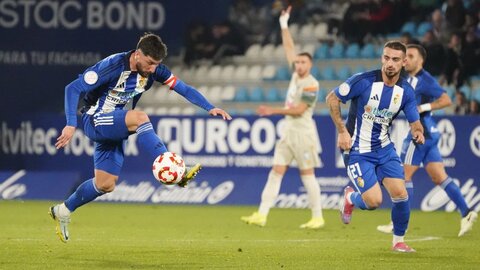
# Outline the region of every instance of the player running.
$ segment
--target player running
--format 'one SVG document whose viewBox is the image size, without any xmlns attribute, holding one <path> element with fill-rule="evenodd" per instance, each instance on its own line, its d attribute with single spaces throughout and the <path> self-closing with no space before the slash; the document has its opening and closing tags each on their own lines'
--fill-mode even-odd
<svg viewBox="0 0 480 270">
<path fill-rule="evenodd" d="M 167 54 L 167 48 L 159 36 L 147 32 L 138 42 L 136 50 L 114 54 L 104 59 L 87 69 L 75 80 L 65 87 L 65 110 L 67 123 L 57 140 L 56 145 L 57 149 L 64 147 L 70 142 L 77 126 L 77 107 L 80 95 L 84 93 L 82 115 L 82 123 L 85 134 L 95 143 L 94 160 L 94 177 L 83 182 L 70 197 L 61 204 L 55 205 L 49 209 L 49 214 L 57 223 L 57 233 L 61 241 L 66 243 L 69 239 L 68 225 L 70 221 L 70 215 L 79 207 L 106 193 L 113 191 L 122 167 L 124 159 L 123 147 L 129 135 L 136 133 L 138 146 L 140 150 L 147 153 L 151 161 L 167 150 L 163 142 L 156 134 L 148 116 L 144 112 L 133 109 L 143 93 L 151 88 L 154 81 L 160 82 L 184 97 L 190 102 L 209 112 L 213 116 L 219 115 L 225 120 L 230 120 L 231 116 L 223 110 L 212 105 L 194 88 L 184 83 L 174 75 L 170 71 L 162 62 Z M 198 164 L 187 170 L 182 180 L 178 185 L 183 187 L 196 176 L 202 166 Z M 125 105 L 132 101 L 132 110 L 124 110 Z"/>
<path fill-rule="evenodd" d="M 404 236 L 409 223 L 410 211 L 407 192 L 405 186 L 403 171 L 400 160 L 389 137 L 389 126 L 402 110 L 410 124 L 412 136 L 414 143 L 424 143 L 423 128 L 420 122 L 413 89 L 400 74 L 406 58 L 406 48 L 403 43 L 396 41 L 390 41 L 384 45 L 381 70 L 376 70 L 354 75 L 331 92 L 327 97 L 327 103 L 330 109 L 330 114 L 338 132 L 338 145 L 343 151 L 345 164 L 349 178 L 358 191 L 356 192 L 349 186 L 345 187 L 343 199 L 340 206 L 342 221 L 346 224 L 350 223 L 352 212 L 355 207 L 365 210 L 373 210 L 380 206 L 382 199 L 381 184 L 387 189 L 393 203 L 392 210 L 392 218 L 394 229 L 392 250 L 400 252 L 415 252 L 415 250 L 407 245 L 404 240 Z M 340 102 L 344 103 L 351 100 L 347 121 L 344 125 L 340 112 Z"/>
<path fill-rule="evenodd" d="M 422 163 L 431 179 L 435 184 L 443 188 L 450 199 L 456 204 L 460 211 L 462 217 L 460 225 L 459 237 L 471 230 L 478 214 L 469 208 L 458 186 L 446 172 L 444 167 L 442 158 L 437 145 L 440 138 L 440 135 L 433 120 L 431 111 L 444 108 L 452 104 L 451 99 L 432 76 L 427 71 L 422 68 L 427 56 L 425 49 L 420 45 L 410 43 L 407 47 L 407 57 L 405 66 L 405 70 L 409 75 L 407 81 L 411 84 L 415 91 L 415 95 L 421 122 L 424 128 L 424 132 L 426 140 L 424 145 L 417 145 L 412 142 L 411 134 L 408 134 L 404 141 L 401 154 L 401 159 L 404 165 L 404 170 L 407 190 L 409 198 L 413 198 L 413 185 L 412 178 L 414 174 L 419 168 Z M 392 233 L 394 224 L 390 224 L 377 226 L 377 230 L 386 233 Z"/>
</svg>

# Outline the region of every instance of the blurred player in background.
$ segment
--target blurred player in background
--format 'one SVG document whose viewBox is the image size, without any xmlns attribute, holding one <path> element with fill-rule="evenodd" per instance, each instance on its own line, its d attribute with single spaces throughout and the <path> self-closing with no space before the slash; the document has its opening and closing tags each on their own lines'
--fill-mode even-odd
<svg viewBox="0 0 480 270">
<path fill-rule="evenodd" d="M 300 228 L 317 229 L 324 226 L 320 194 L 320 187 L 314 175 L 314 168 L 319 165 L 318 148 L 318 135 L 315 123 L 312 118 L 314 108 L 316 104 L 319 88 L 319 82 L 309 73 L 312 66 L 312 56 L 307 53 L 295 54 L 295 45 L 288 28 L 288 21 L 290 14 L 291 6 L 283 10 L 279 19 L 282 32 L 282 39 L 288 62 L 294 70 L 289 86 L 284 108 L 275 108 L 261 105 L 256 112 L 261 116 L 285 115 L 285 126 L 283 130 L 281 139 L 276 144 L 273 161 L 273 167 L 269 174 L 267 182 L 262 193 L 261 202 L 258 211 L 249 216 L 240 217 L 245 223 L 261 226 L 265 226 L 270 208 L 272 208 L 279 193 L 282 179 L 292 161 L 296 161 L 300 171 L 300 176 L 306 190 L 313 217 L 306 223 L 301 225 Z"/>
<path fill-rule="evenodd" d="M 458 236 L 462 236 L 472 228 L 474 222 L 477 218 L 477 213 L 471 210 L 464 199 L 458 186 L 446 172 L 443 163 L 437 144 L 440 138 L 440 135 L 433 120 L 431 111 L 444 108 L 452 104 L 451 100 L 432 75 L 422 68 L 427 56 L 425 50 L 421 45 L 411 44 L 407 46 L 407 57 L 405 66 L 405 70 L 409 76 L 407 80 L 415 90 L 415 95 L 421 122 L 423 126 L 426 140 L 424 145 L 417 145 L 413 143 L 411 134 L 408 134 L 404 141 L 401 154 L 401 159 L 404 165 L 404 170 L 407 190 L 409 198 L 413 198 L 413 186 L 412 177 L 422 163 L 431 179 L 436 185 L 440 185 L 445 191 L 450 199 L 456 204 L 460 211 L 462 217 Z M 380 231 L 387 233 L 392 233 L 393 229 L 393 223 L 386 225 L 381 225 L 376 228 Z"/>
<path fill-rule="evenodd" d="M 357 207 L 363 210 L 373 210 L 380 206 L 382 199 L 381 184 L 387 189 L 393 203 L 391 212 L 394 230 L 392 250 L 400 252 L 412 252 L 416 251 L 404 243 L 404 236 L 409 223 L 410 211 L 407 191 L 405 187 L 403 168 L 389 135 L 389 127 L 400 111 L 404 112 L 411 127 L 412 137 L 415 143 L 424 143 L 423 129 L 416 106 L 414 90 L 411 86 L 400 74 L 405 63 L 406 53 L 406 48 L 404 44 L 398 41 L 390 41 L 384 45 L 381 70 L 376 70 L 354 75 L 331 92 L 327 97 L 327 103 L 330 109 L 330 114 L 338 132 L 338 145 L 343 151 L 345 164 L 349 178 L 358 191 L 356 193 L 349 185 L 345 189 L 343 199 L 340 206 L 342 221 L 346 224 L 350 223 L 353 209 Z M 340 112 L 340 102 L 344 103 L 350 100 L 350 110 L 345 125 Z"/>
<path fill-rule="evenodd" d="M 83 182 L 71 196 L 61 204 L 56 205 L 50 208 L 49 212 L 51 216 L 57 223 L 57 234 L 63 242 L 67 242 L 69 238 L 68 225 L 70 221 L 70 214 L 79 207 L 106 193 L 113 191 L 122 167 L 124 159 L 123 147 L 129 135 L 136 133 L 138 145 L 141 151 L 146 152 L 152 161 L 167 150 L 163 142 L 156 134 L 148 116 L 144 112 L 133 109 L 143 93 L 151 87 L 154 81 L 160 82 L 184 97 L 190 102 L 208 111 L 210 115 L 222 117 L 226 120 L 231 120 L 230 115 L 223 110 L 215 107 L 206 100 L 197 90 L 178 79 L 162 62 L 167 54 L 167 48 L 159 36 L 147 32 L 138 42 L 136 50 L 114 54 L 102 60 L 88 69 L 65 88 L 65 110 L 67 123 L 56 143 L 57 149 L 64 147 L 70 142 L 77 126 L 77 108 L 80 95 L 85 94 L 83 99 L 82 120 L 83 130 L 88 137 L 95 142 L 94 163 L 94 177 Z M 189 181 L 193 179 L 200 169 L 199 163 L 185 171 L 184 177 L 178 185 L 184 187 Z M 123 109 L 128 102 L 132 102 L 132 110 Z"/>
</svg>

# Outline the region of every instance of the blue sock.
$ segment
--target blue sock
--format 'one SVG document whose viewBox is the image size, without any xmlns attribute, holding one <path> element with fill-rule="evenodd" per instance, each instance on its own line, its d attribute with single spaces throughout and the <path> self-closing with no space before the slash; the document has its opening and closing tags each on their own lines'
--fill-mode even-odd
<svg viewBox="0 0 480 270">
<path fill-rule="evenodd" d="M 413 201 L 414 191 L 413 187 L 414 189 L 413 182 L 411 181 L 406 181 L 405 183 L 408 195 L 410 205 L 412 205 Z"/>
<path fill-rule="evenodd" d="M 151 122 L 146 122 L 138 127 L 136 131 L 137 133 L 137 139 L 138 145 L 140 149 L 148 154 L 151 158 L 152 162 L 161 154 L 168 151 L 161 139 L 157 135 L 154 131 L 153 127 Z"/>
<path fill-rule="evenodd" d="M 392 199 L 392 203 L 391 219 L 393 223 L 394 229 L 394 235 L 399 236 L 404 236 L 408 226 L 410 214 L 410 209 L 408 200 L 408 196 L 407 198 L 399 199 Z"/>
<path fill-rule="evenodd" d="M 94 184 L 93 178 L 88 180 L 87 180 L 77 187 L 76 191 L 72 194 L 70 196 L 65 202 L 66 207 L 72 212 L 81 206 L 95 199 L 105 193 L 98 191 Z"/>
<path fill-rule="evenodd" d="M 363 200 L 360 193 L 359 192 L 355 192 L 351 194 L 351 200 L 355 207 L 356 207 L 363 210 L 373 210 L 368 207 Z"/>
<path fill-rule="evenodd" d="M 464 217 L 469 213 L 469 209 L 465 200 L 462 194 L 461 193 L 460 188 L 454 182 L 452 178 L 451 177 L 447 177 L 447 179 L 443 181 L 440 185 L 445 191 L 450 199 L 454 202 L 459 209 L 461 213 L 462 217 Z"/>
</svg>

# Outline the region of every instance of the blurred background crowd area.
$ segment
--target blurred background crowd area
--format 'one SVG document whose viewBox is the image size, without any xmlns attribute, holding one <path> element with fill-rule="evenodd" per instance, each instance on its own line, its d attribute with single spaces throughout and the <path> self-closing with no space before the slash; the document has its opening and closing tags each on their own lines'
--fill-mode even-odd
<svg viewBox="0 0 480 270">
<path fill-rule="evenodd" d="M 233 114 L 252 115 L 259 103 L 283 103 L 291 74 L 285 58 L 278 19 L 280 13 L 288 4 L 293 7 L 288 26 L 297 47 L 297 52 L 308 52 L 315 58 L 312 73 L 320 82 L 321 86 L 317 114 L 329 114 L 324 102 L 326 94 L 353 74 L 380 67 L 383 44 L 388 40 L 397 39 L 407 44 L 416 43 L 423 45 L 428 54 L 424 68 L 435 76 L 455 103 L 447 109 L 436 112 L 442 114 L 479 114 L 480 92 L 480 0 L 356 0 L 352 1 L 338 0 L 292 0 L 287 2 L 279 0 L 269 1 L 235 0 L 229 8 L 228 20 L 211 23 L 192 18 L 186 31 L 183 46 L 177 54 L 167 56 L 166 63 L 178 77 L 201 90 L 211 101 L 230 110 Z M 202 112 L 188 106 L 176 95 L 169 95 L 167 91 L 149 91 L 150 98 L 142 98 L 141 108 L 152 114 L 198 114 Z M 158 108 L 158 102 L 165 104 Z"/>
</svg>

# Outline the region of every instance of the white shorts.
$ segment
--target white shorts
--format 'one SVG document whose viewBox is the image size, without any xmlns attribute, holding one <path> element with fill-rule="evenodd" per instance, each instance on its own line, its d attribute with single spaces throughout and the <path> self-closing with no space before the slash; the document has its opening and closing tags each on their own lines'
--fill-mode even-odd
<svg viewBox="0 0 480 270">
<path fill-rule="evenodd" d="M 320 159 L 319 161 L 317 142 L 318 138 L 316 138 L 317 134 L 304 134 L 297 132 L 291 132 L 287 134 L 276 143 L 273 160 L 273 165 L 284 165 L 289 166 L 294 159 L 296 161 L 299 169 L 301 170 L 314 168 L 320 166 Z"/>
</svg>

